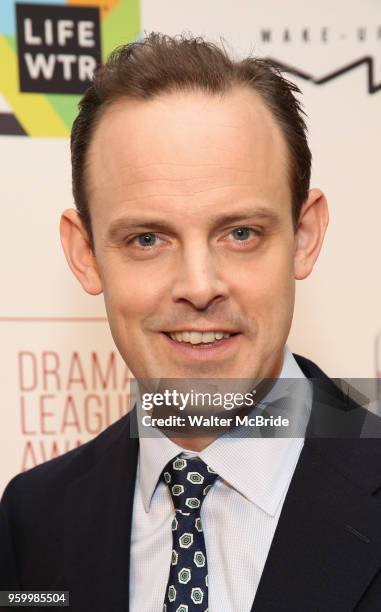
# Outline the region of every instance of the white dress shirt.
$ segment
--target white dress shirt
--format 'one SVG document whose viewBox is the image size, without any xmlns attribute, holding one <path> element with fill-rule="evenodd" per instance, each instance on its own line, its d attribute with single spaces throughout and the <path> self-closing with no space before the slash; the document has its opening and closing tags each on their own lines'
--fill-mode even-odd
<svg viewBox="0 0 381 612">
<path fill-rule="evenodd" d="M 304 443 L 304 429 L 302 437 L 272 438 L 240 438 L 221 436 L 202 451 L 197 453 L 183 449 L 164 435 L 157 437 L 141 437 L 134 499 L 131 540 L 130 589 L 130 612 L 162 612 L 169 572 L 172 546 L 171 522 L 174 516 L 173 504 L 168 488 L 160 479 L 163 468 L 173 458 L 181 452 L 186 456 L 198 456 L 218 473 L 219 477 L 203 502 L 201 513 L 207 556 L 209 588 L 209 612 L 250 612 L 275 531 L 286 494 Z M 279 378 L 305 379 L 290 350 L 285 346 L 283 365 Z M 292 400 L 299 402 L 303 413 L 308 417 L 312 403 L 312 386 L 303 384 L 305 394 L 299 393 Z"/>
</svg>

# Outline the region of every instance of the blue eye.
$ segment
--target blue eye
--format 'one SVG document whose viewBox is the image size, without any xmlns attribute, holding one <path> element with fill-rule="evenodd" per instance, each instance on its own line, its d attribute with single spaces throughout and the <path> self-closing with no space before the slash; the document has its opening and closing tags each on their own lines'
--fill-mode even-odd
<svg viewBox="0 0 381 612">
<path fill-rule="evenodd" d="M 232 234 L 236 240 L 240 241 L 244 241 L 248 239 L 249 239 L 251 230 L 250 228 L 246 228 L 242 227 L 242 228 L 233 229 Z"/>
<path fill-rule="evenodd" d="M 146 247 L 150 247 L 155 245 L 157 238 L 155 234 L 151 233 L 145 233 L 147 234 L 142 234 L 136 237 L 140 245 L 141 246 Z"/>
</svg>

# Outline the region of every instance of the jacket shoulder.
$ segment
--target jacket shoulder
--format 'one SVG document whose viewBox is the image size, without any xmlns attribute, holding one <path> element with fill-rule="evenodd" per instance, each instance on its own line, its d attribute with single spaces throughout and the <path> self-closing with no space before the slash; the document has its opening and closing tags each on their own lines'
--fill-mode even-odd
<svg viewBox="0 0 381 612">
<path fill-rule="evenodd" d="M 381 417 L 357 402 L 353 397 L 357 389 L 351 389 L 347 383 L 337 386 L 336 382 L 341 379 L 331 379 L 312 361 L 302 356 L 294 354 L 295 359 L 307 378 L 313 379 L 314 396 L 312 413 L 307 430 L 307 447 L 320 455 L 348 479 L 357 484 L 360 488 L 374 492 L 379 490 L 381 485 Z M 366 406 L 366 399 L 364 395 L 363 399 Z"/>
<path fill-rule="evenodd" d="M 92 468 L 102 455 L 107 452 L 123 433 L 129 424 L 129 414 L 127 414 L 106 429 L 93 439 L 78 447 L 15 476 L 8 484 L 3 495 L 2 502 L 7 503 L 14 499 L 19 504 L 30 505 L 33 500 L 46 498 L 47 494 L 54 495 L 66 489 L 67 485 Z"/>
</svg>

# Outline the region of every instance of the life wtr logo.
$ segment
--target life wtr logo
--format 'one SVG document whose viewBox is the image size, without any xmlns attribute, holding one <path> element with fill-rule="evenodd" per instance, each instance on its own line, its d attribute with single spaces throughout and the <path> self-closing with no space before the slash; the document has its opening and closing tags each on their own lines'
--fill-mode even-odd
<svg viewBox="0 0 381 612">
<path fill-rule="evenodd" d="M 94 69 L 101 59 L 99 8 L 76 7 L 43 5 L 16 4 L 20 91 L 25 92 L 54 93 L 64 93 L 79 94 L 84 92 L 89 85 Z"/>
</svg>

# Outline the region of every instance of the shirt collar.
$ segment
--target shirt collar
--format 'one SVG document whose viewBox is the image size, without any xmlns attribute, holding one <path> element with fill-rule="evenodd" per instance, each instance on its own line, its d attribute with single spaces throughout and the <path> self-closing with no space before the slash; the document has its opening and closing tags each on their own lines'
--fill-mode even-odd
<svg viewBox="0 0 381 612">
<path fill-rule="evenodd" d="M 169 461 L 182 452 L 187 456 L 198 456 L 217 472 L 221 478 L 250 501 L 272 516 L 274 516 L 288 484 L 304 442 L 303 437 L 293 438 L 238 438 L 221 436 L 202 451 L 198 452 L 189 451 L 176 444 L 158 430 L 154 437 L 141 437 L 139 448 L 139 474 L 143 503 L 146 512 L 149 512 L 151 501 L 163 469 Z M 285 345 L 283 364 L 279 378 L 301 379 L 305 377 L 290 350 Z M 310 386 L 305 385 L 305 394 L 298 394 L 294 397 L 301 405 L 301 409 L 308 414 L 312 404 L 312 394 Z M 271 390 L 264 400 L 264 405 L 276 398 L 277 390 L 270 398 Z"/>
</svg>

